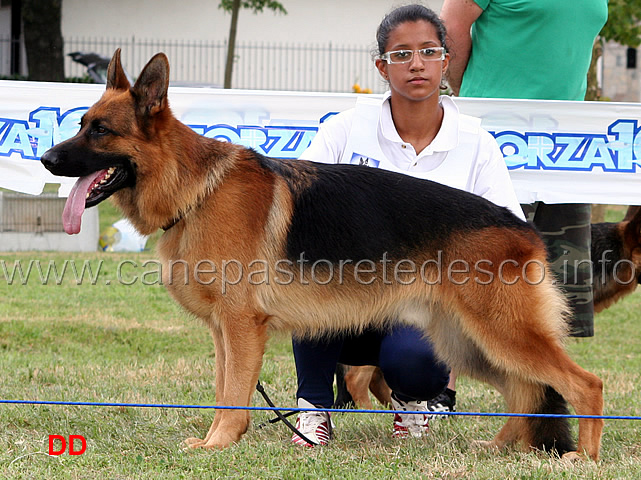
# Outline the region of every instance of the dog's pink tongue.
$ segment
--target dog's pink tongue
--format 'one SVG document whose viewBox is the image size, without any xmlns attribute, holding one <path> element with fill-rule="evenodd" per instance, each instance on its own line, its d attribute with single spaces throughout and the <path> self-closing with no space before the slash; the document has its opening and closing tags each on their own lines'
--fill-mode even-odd
<svg viewBox="0 0 641 480">
<path fill-rule="evenodd" d="M 80 232 L 82 215 L 85 209 L 86 195 L 96 178 L 104 175 L 104 171 L 99 171 L 78 179 L 71 191 L 65 205 L 63 213 L 63 225 L 64 229 L 67 234 L 76 234 Z"/>
</svg>

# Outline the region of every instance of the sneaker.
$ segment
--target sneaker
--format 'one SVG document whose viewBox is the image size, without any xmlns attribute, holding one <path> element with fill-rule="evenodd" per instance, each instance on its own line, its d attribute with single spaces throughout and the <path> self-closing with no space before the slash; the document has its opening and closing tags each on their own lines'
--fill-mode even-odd
<svg viewBox="0 0 641 480">
<path fill-rule="evenodd" d="M 297 445 L 311 447 L 318 445 L 327 445 L 332 435 L 332 430 L 334 426 L 331 421 L 330 414 L 326 412 L 311 411 L 307 412 L 299 412 L 296 423 L 296 429 L 298 430 L 313 443 L 308 442 L 295 433 L 292 435 L 291 442 Z M 299 397 L 298 402 L 298 408 L 317 408 L 304 399 Z"/>
<path fill-rule="evenodd" d="M 455 404 L 456 406 L 456 392 L 448 388 L 446 388 L 442 393 L 427 402 L 427 407 L 429 411 L 434 412 L 456 412 Z M 431 415 L 430 417 L 433 419 L 439 417 L 450 417 L 445 415 Z"/>
<path fill-rule="evenodd" d="M 421 437 L 429 433 L 429 428 L 428 424 L 429 416 L 427 413 L 395 413 L 394 421 L 393 434 L 393 438 Z M 418 411 L 423 411 L 427 412 L 427 404 L 425 401 L 417 400 L 405 402 L 399 399 L 392 393 L 391 397 L 393 409 L 397 410 L 413 412 Z"/>
</svg>

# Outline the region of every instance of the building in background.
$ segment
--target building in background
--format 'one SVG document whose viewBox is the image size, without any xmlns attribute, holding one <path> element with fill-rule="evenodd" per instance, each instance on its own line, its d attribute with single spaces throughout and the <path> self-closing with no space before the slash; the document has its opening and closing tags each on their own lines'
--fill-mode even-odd
<svg viewBox="0 0 641 480">
<path fill-rule="evenodd" d="M 374 46 L 375 30 L 381 19 L 393 6 L 389 0 L 375 0 L 347 2 L 339 0 L 281 0 L 289 14 L 281 15 L 268 10 L 256 15 L 249 10 L 241 10 L 238 26 L 236 59 L 233 86 L 239 88 L 308 90 L 349 92 L 355 83 L 379 92 L 385 88 L 374 68 L 370 53 Z M 218 7 L 218 0 L 112 0 L 107 2 L 96 0 L 62 0 L 62 32 L 65 42 L 65 54 L 77 51 L 91 51 L 110 57 L 117 46 L 123 49 L 123 62 L 130 72 L 137 74 L 148 59 L 158 51 L 165 51 L 170 59 L 173 81 L 220 85 L 223 77 L 230 16 Z M 0 0 L 0 42 L 4 47 L 10 34 L 11 4 L 20 0 Z M 83 67 L 67 58 L 65 68 L 67 77 L 83 74 Z M 3 64 L 9 53 L 3 47 L 0 51 L 0 74 L 6 75 L 10 73 Z M 425 2 L 435 10 L 440 10 L 441 0 Z"/>
<path fill-rule="evenodd" d="M 636 48 L 626 47 L 611 41 L 604 46 L 602 73 L 602 96 L 609 100 L 620 102 L 637 102 L 641 101 L 641 77 L 639 74 L 638 52 Z"/>
<path fill-rule="evenodd" d="M 266 11 L 257 15 L 248 10 L 241 10 L 238 28 L 236 57 L 232 84 L 235 88 L 343 92 L 351 91 L 354 83 L 380 93 L 386 88 L 375 69 L 370 55 L 375 46 L 375 30 L 381 19 L 396 3 L 389 0 L 280 0 L 289 13 L 284 15 Z M 148 59 L 159 50 L 167 53 L 171 62 L 171 81 L 197 85 L 222 85 L 223 80 L 230 15 L 219 8 L 217 0 L 62 0 L 62 31 L 65 42 L 65 54 L 77 51 L 98 53 L 109 58 L 117 46 L 123 49 L 123 62 L 130 73 L 137 74 Z M 603 96 L 613 101 L 641 101 L 641 79 L 637 73 L 636 50 L 610 42 L 604 48 L 600 76 Z M 26 74 L 25 49 L 11 41 L 12 29 L 15 37 L 15 10 L 12 23 L 12 4 L 19 4 L 21 0 L 0 0 L 0 75 L 7 76 L 13 73 Z M 84 75 L 84 67 L 66 57 L 65 72 L 68 77 Z M 440 11 L 442 0 L 429 0 L 424 3 L 436 11 Z"/>
</svg>

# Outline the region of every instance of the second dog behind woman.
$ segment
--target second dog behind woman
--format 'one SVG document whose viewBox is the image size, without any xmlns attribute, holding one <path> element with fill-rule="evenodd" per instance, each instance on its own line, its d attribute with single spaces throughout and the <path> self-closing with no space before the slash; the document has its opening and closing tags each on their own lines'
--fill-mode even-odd
<svg viewBox="0 0 641 480">
<path fill-rule="evenodd" d="M 391 11 L 382 21 L 377 30 L 378 53 L 375 62 L 380 75 L 389 83 L 389 90 L 382 101 L 361 97 L 354 108 L 328 119 L 301 158 L 326 163 L 355 163 L 367 168 L 381 168 L 435 181 L 479 195 L 499 205 L 508 207 L 515 215 L 523 218 L 503 157 L 494 138 L 480 127 L 480 120 L 460 114 L 454 102 L 448 97 L 439 95 L 449 62 L 444 25 L 433 11 L 421 5 L 407 5 Z M 400 411 L 425 411 L 425 414 L 395 414 L 392 433 L 394 437 L 422 436 L 428 432 L 428 414 L 425 403 L 445 390 L 450 372 L 435 356 L 430 342 L 412 327 L 396 327 L 388 331 L 369 330 L 359 334 L 348 334 L 321 340 L 293 340 L 293 347 L 298 378 L 297 398 L 299 408 L 330 408 L 333 403 L 333 376 L 338 361 L 349 365 L 378 365 L 392 390 L 393 409 Z M 331 420 L 326 412 L 301 412 L 297 420 L 297 428 L 315 444 L 326 445 L 331 437 Z M 297 445 L 313 446 L 295 434 L 291 441 Z"/>
</svg>

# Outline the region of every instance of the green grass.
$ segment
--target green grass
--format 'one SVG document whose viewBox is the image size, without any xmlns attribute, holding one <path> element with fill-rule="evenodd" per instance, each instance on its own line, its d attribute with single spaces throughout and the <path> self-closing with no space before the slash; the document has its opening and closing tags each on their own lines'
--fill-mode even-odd
<svg viewBox="0 0 641 480">
<path fill-rule="evenodd" d="M 432 434 L 426 439 L 402 441 L 390 439 L 391 417 L 383 414 L 335 414 L 336 439 L 326 448 L 300 449 L 289 444 L 290 431 L 278 423 L 258 430 L 257 425 L 272 417 L 268 412 L 255 412 L 251 428 L 238 445 L 223 451 L 184 450 L 184 438 L 205 435 L 213 416 L 213 410 L 67 406 L 4 405 L 0 405 L 0 478 L 139 479 L 175 478 L 346 479 L 624 479 L 641 478 L 641 432 L 637 421 L 606 421 L 601 462 L 570 465 L 537 453 L 476 451 L 470 444 L 473 439 L 491 439 L 505 421 L 500 418 L 457 417 L 432 422 Z M 139 265 L 154 258 L 153 254 L 62 254 L 30 252 L 0 255 L 10 269 L 16 260 L 63 263 L 66 258 L 89 263 L 95 271 L 100 267 L 95 286 L 87 281 L 78 286 L 72 276 L 43 286 L 37 278 L 9 285 L 0 269 L 0 373 L 2 380 L 0 399 L 213 405 L 215 353 L 209 333 L 199 321 L 183 314 L 160 285 L 124 285 L 114 281 L 119 262 L 129 258 Z M 596 337 L 570 341 L 569 348 L 575 360 L 604 379 L 606 414 L 641 416 L 641 360 L 638 333 L 641 307 L 641 291 L 626 298 L 596 318 Z M 296 383 L 289 338 L 271 338 L 260 379 L 276 404 L 293 407 Z M 459 381 L 458 408 L 462 411 L 504 412 L 502 397 L 484 385 L 463 378 Z M 83 456 L 47 456 L 49 434 L 82 435 L 87 439 L 88 449 Z M 257 392 L 252 405 L 266 406 Z"/>
</svg>

